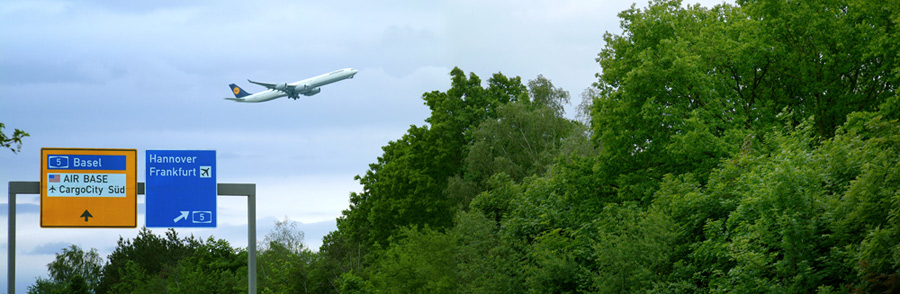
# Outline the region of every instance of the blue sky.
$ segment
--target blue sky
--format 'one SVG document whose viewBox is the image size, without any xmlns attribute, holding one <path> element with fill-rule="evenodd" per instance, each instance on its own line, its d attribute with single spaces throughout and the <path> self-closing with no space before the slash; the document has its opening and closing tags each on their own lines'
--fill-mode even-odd
<svg viewBox="0 0 900 294">
<path fill-rule="evenodd" d="M 19 154 L 0 150 L 0 189 L 6 190 L 9 181 L 39 181 L 40 147 L 138 148 L 138 180 L 144 181 L 144 150 L 187 149 L 216 150 L 219 183 L 257 183 L 258 240 L 262 240 L 276 220 L 287 218 L 300 223 L 309 247 L 318 248 L 322 236 L 334 228 L 334 220 L 348 205 L 348 193 L 362 189 L 352 177 L 364 173 L 388 142 L 401 137 L 411 125 L 423 125 L 429 111 L 420 98 L 422 93 L 449 88 L 449 72 L 455 65 L 484 79 L 496 72 L 529 80 L 541 74 L 571 93 L 575 105 L 601 69 L 594 59 L 604 45 L 603 33 L 620 33 L 618 13 L 632 4 L 622 1 L 421 1 L 22 1 L 0 1 L 0 118 L 8 133 L 17 127 L 31 133 Z M 97 249 L 104 257 L 113 250 L 119 237 L 134 238 L 138 229 L 40 229 L 38 195 L 21 195 L 17 201 L 17 292 L 24 293 L 38 276 L 46 276 L 46 265 L 60 249 L 70 244 Z M 221 99 L 232 96 L 227 84 L 236 83 L 252 93 L 263 89 L 245 82 L 249 79 L 271 83 L 291 82 L 346 67 L 359 69 L 356 78 L 323 87 L 320 94 L 295 100 L 281 99 L 259 104 L 242 104 Z M 218 197 L 218 227 L 214 229 L 178 229 L 179 234 L 228 239 L 234 247 L 246 247 L 246 200 L 241 197 Z M 0 212 L 2 220 L 2 277 L 6 277 L 7 201 L 3 196 Z M 143 196 L 139 196 L 139 226 L 143 224 Z M 722 1 L 687 1 L 710 6 Z"/>
</svg>

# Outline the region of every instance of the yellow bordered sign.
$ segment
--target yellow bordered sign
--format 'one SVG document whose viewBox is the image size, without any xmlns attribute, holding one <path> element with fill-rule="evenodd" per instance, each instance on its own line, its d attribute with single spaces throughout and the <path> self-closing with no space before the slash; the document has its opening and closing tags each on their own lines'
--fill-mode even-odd
<svg viewBox="0 0 900 294">
<path fill-rule="evenodd" d="M 133 228 L 137 226 L 137 149 L 91 149 L 69 148 L 41 148 L 41 227 L 82 227 Z"/>
</svg>

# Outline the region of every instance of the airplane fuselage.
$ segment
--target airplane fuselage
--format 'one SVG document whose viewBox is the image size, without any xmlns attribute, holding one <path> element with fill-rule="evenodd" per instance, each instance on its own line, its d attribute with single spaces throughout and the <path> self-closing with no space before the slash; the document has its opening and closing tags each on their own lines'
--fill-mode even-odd
<svg viewBox="0 0 900 294">
<path fill-rule="evenodd" d="M 252 83 L 267 87 L 269 89 L 260 92 L 241 97 L 233 98 L 225 98 L 229 100 L 241 102 L 264 102 L 287 96 L 293 99 L 297 99 L 300 95 L 311 96 L 316 94 L 321 91 L 320 87 L 343 80 L 353 78 L 358 70 L 351 68 L 344 68 L 303 80 L 287 84 L 273 84 L 250 81 Z M 237 96 L 239 89 L 236 85 L 234 91 Z"/>
<path fill-rule="evenodd" d="M 268 101 L 287 96 L 287 94 L 283 92 L 269 89 L 270 90 L 265 90 L 261 92 L 255 93 L 245 97 L 241 98 L 225 98 L 233 101 L 242 102 L 264 102 Z"/>
</svg>

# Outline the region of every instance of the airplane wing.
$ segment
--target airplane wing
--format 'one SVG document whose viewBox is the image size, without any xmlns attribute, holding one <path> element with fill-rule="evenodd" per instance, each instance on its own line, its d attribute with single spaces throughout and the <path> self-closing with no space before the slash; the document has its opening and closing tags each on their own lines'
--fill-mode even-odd
<svg viewBox="0 0 900 294">
<path fill-rule="evenodd" d="M 253 81 L 248 79 L 248 82 L 262 86 L 263 86 L 269 89 L 275 89 L 275 88 L 277 84 L 269 83 L 265 83 Z"/>
</svg>

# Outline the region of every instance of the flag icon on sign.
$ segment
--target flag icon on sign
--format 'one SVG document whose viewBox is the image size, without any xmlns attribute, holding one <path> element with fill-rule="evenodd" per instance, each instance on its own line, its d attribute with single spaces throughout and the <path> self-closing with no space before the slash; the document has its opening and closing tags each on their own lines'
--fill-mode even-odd
<svg viewBox="0 0 900 294">
<path fill-rule="evenodd" d="M 49 174 L 48 177 L 48 182 L 55 183 L 59 183 L 60 181 L 60 175 L 58 174 Z"/>
</svg>

